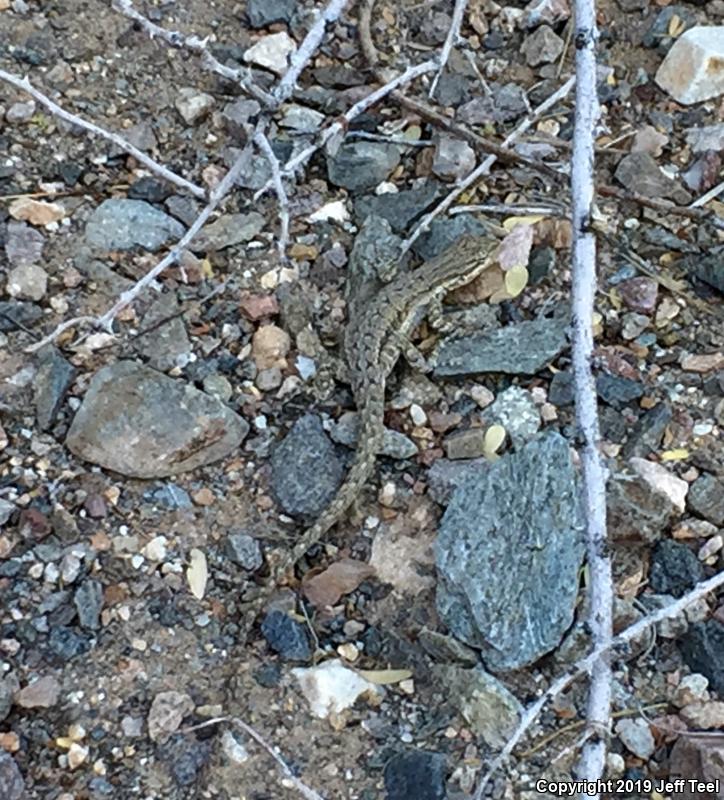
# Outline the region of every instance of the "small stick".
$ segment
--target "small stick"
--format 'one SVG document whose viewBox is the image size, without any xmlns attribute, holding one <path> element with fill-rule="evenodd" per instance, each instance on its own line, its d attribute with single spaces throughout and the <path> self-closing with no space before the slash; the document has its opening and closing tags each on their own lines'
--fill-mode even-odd
<svg viewBox="0 0 724 800">
<path fill-rule="evenodd" d="M 206 190 L 178 175 L 152 159 L 140 150 L 117 134 L 106 130 L 63 109 L 34 87 L 27 78 L 22 78 L 0 69 L 0 79 L 10 84 L 31 96 L 56 116 L 95 135 L 101 136 L 131 155 L 138 161 L 163 178 L 198 197 L 206 198 L 207 194 Z"/>
<path fill-rule="evenodd" d="M 440 64 L 429 91 L 428 96 L 432 99 L 436 91 L 438 83 L 446 66 L 448 60 L 453 46 L 457 43 L 460 37 L 460 32 L 464 15 L 467 5 L 467 0 L 455 0 L 451 24 L 442 49 L 440 57 Z"/>
<path fill-rule="evenodd" d="M 349 0 L 331 0 L 312 26 L 299 48 L 292 56 L 290 60 L 290 66 L 272 93 L 277 104 L 281 104 L 292 95 L 297 81 L 301 73 L 320 45 L 327 25 L 336 22 Z"/>
<path fill-rule="evenodd" d="M 279 206 L 280 232 L 277 246 L 281 260 L 286 261 L 286 251 L 289 241 L 289 230 L 290 220 L 288 196 L 284 187 L 279 162 L 263 130 L 260 126 L 254 136 L 254 141 L 267 159 L 271 170 L 273 183 Z"/>
</svg>

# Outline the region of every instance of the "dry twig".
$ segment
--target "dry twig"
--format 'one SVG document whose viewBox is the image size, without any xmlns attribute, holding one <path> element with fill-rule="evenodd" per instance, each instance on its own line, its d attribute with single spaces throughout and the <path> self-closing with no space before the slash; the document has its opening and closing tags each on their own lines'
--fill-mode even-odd
<svg viewBox="0 0 724 800">
<path fill-rule="evenodd" d="M 183 189 L 187 190 L 198 197 L 205 198 L 207 194 L 205 189 L 185 179 L 152 159 L 118 134 L 104 129 L 73 114 L 60 107 L 41 92 L 31 85 L 28 79 L 17 76 L 0 69 L 0 79 L 28 94 L 49 110 L 55 116 L 90 133 L 106 139 L 129 154 L 146 167 L 166 180 Z"/>
</svg>

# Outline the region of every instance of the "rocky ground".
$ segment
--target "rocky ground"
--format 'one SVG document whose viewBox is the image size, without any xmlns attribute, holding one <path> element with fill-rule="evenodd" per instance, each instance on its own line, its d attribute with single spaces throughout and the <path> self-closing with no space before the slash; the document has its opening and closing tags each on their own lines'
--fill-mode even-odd
<svg viewBox="0 0 724 800">
<path fill-rule="evenodd" d="M 335 375 L 350 292 L 373 291 L 401 239 L 483 156 L 479 136 L 499 142 L 572 74 L 572 28 L 567 0 L 506 6 L 486 0 L 470 4 L 459 45 L 430 102 L 422 83 L 404 90 L 454 122 L 451 132 L 389 99 L 353 121 L 343 141 L 318 153 L 289 191 L 292 222 L 286 260 L 278 254 L 279 208 L 274 193 L 251 199 L 271 174 L 266 159 L 251 150 L 237 188 L 175 266 L 117 317 L 114 336 L 77 323 L 33 355 L 26 350 L 67 318 L 103 314 L 183 234 L 204 203 L 154 174 L 107 140 L 90 137 L 3 81 L 0 89 L 0 799 L 66 800 L 90 798 L 293 798 L 300 790 L 244 726 L 251 725 L 305 783 L 326 798 L 463 800 L 506 741 L 525 706 L 587 650 L 584 554 L 568 333 L 570 285 L 566 181 L 573 122 L 572 100 L 562 99 L 518 141 L 515 163 L 500 164 L 461 200 L 487 209 L 437 219 L 413 247 L 412 266 L 468 233 L 509 236 L 498 267 L 455 299 L 446 337 L 423 324 L 415 337 L 435 368 L 425 373 L 400 363 L 387 390 L 386 434 L 375 477 L 342 523 L 312 549 L 255 620 L 244 609 L 265 584 L 268 553 L 289 547 L 329 500 L 347 472 L 357 435 L 352 394 Z M 713 77 L 687 82 L 676 65 L 654 80 L 664 58 L 687 31 L 724 25 L 724 3 L 621 1 L 600 5 L 599 258 L 595 365 L 609 486 L 608 511 L 615 574 L 617 631 L 724 568 L 723 237 L 711 218 L 724 210 L 718 199 L 687 209 L 722 180 L 724 106 Z M 161 163 L 206 188 L 213 188 L 247 145 L 262 108 L 186 50 L 166 49 L 104 3 L 0 1 L 0 69 L 23 76 L 68 111 L 117 132 Z M 724 782 L 724 625 L 723 600 L 709 595 L 615 656 L 614 724 L 606 777 L 624 780 L 608 797 L 724 797 L 724 790 L 654 791 L 638 782 L 674 776 Z M 153 23 L 211 39 L 214 57 L 231 67 L 251 63 L 256 84 L 269 89 L 310 26 L 312 6 L 296 0 L 248 0 L 247 4 L 167 3 L 138 7 Z M 332 26 L 293 97 L 275 112 L 268 138 L 283 162 L 376 83 L 361 49 L 356 7 Z M 485 794 L 497 798 L 555 797 L 536 780 L 571 780 L 585 712 L 584 683 L 556 698 Z M 378 0 L 370 32 L 386 66 L 399 70 L 439 49 L 450 27 L 451 3 L 389 5 Z M 715 92 L 699 103 L 686 92 Z"/>
</svg>

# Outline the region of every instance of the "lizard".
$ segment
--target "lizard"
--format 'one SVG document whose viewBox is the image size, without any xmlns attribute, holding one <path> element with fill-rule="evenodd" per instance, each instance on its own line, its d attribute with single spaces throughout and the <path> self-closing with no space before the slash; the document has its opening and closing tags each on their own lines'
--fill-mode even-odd
<svg viewBox="0 0 724 800">
<path fill-rule="evenodd" d="M 472 281 L 490 265 L 498 241 L 492 238 L 465 236 L 440 255 L 429 260 L 416 269 L 400 274 L 357 309 L 353 301 L 344 340 L 344 353 L 351 385 L 360 420 L 357 450 L 351 468 L 335 495 L 313 524 L 302 535 L 292 549 L 270 566 L 270 578 L 267 588 L 271 590 L 289 569 L 340 520 L 366 483 L 373 471 L 384 433 L 384 409 L 386 381 L 401 355 L 415 356 L 409 337 L 426 316 L 432 322 L 439 320 L 442 301 L 449 292 Z M 253 604 L 253 611 L 258 612 L 267 595 L 266 590 Z"/>
</svg>

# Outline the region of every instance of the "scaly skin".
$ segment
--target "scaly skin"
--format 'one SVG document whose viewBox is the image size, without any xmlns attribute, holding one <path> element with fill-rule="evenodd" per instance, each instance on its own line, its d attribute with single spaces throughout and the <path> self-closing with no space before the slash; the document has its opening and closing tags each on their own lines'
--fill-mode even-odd
<svg viewBox="0 0 724 800">
<path fill-rule="evenodd" d="M 410 271 L 399 276 L 381 289 L 373 299 L 357 310 L 352 302 L 349 324 L 345 336 L 345 353 L 351 383 L 360 419 L 358 443 L 353 465 L 336 495 L 310 528 L 306 530 L 292 550 L 272 567 L 269 589 L 273 589 L 279 580 L 297 561 L 337 523 L 367 482 L 374 468 L 377 454 L 381 448 L 384 429 L 383 422 L 386 381 L 415 329 L 425 317 L 435 311 L 449 292 L 474 280 L 491 262 L 491 256 L 498 244 L 497 240 L 466 236 L 439 256 Z M 254 612 L 259 610 L 269 593 L 264 592 L 254 605 Z"/>
</svg>

